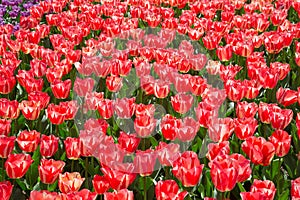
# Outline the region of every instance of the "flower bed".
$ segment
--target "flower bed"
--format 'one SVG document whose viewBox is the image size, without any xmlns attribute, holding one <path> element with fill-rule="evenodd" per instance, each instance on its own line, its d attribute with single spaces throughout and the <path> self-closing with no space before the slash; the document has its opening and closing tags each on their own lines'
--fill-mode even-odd
<svg viewBox="0 0 300 200">
<path fill-rule="evenodd" d="M 6 13 L 19 22 L 20 30 L 16 24 L 3 24 L 0 28 L 0 158 L 0 192 L 4 199 L 155 199 L 159 200 L 174 199 L 300 199 L 299 141 L 300 135 L 299 92 L 300 78 L 300 26 L 299 22 L 300 2 L 288 0 L 270 1 L 244 1 L 240 0 L 220 1 L 191 0 L 171 1 L 143 1 L 129 0 L 125 2 L 110 0 L 63 0 L 41 1 L 38 5 L 23 4 L 24 11 L 17 7 L 21 1 L 2 1 L 0 13 L 4 13 L 4 6 L 10 6 Z"/>
</svg>

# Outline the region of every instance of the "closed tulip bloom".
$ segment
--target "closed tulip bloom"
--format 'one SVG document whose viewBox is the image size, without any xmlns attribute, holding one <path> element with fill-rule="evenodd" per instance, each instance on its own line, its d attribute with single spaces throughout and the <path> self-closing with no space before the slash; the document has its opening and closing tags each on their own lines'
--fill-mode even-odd
<svg viewBox="0 0 300 200">
<path fill-rule="evenodd" d="M 249 103 L 246 101 L 241 101 L 243 102 L 238 102 L 236 108 L 236 112 L 237 118 L 254 118 L 254 117 L 256 114 L 258 110 L 258 105 L 254 102 Z"/>
<path fill-rule="evenodd" d="M 18 144 L 21 150 L 27 152 L 34 152 L 37 148 L 40 142 L 40 133 L 34 130 L 30 131 L 25 130 L 20 133 L 17 138 L 16 141 Z"/>
<path fill-rule="evenodd" d="M 31 101 L 39 102 L 41 107 L 41 109 L 45 109 L 49 103 L 50 101 L 50 96 L 45 92 L 38 91 L 34 91 L 28 94 L 28 100 Z"/>
<path fill-rule="evenodd" d="M 233 47 L 229 44 L 225 45 L 224 47 L 220 46 L 217 48 L 216 53 L 218 57 L 221 61 L 229 61 L 231 59 L 233 51 L 232 48 Z"/>
<path fill-rule="evenodd" d="M 97 193 L 96 192 L 92 192 L 87 189 L 82 189 L 82 190 L 74 192 L 72 192 L 65 194 L 63 193 L 61 194 L 62 200 L 66 200 L 73 199 L 71 200 L 79 199 L 96 200 L 97 196 Z"/>
<path fill-rule="evenodd" d="M 171 143 L 168 144 L 164 142 L 159 142 L 158 147 L 157 145 L 156 150 L 155 148 L 158 158 L 159 162 L 164 166 L 171 166 L 173 162 L 179 158 L 180 154 L 180 148 L 179 144 Z"/>
<path fill-rule="evenodd" d="M 85 179 L 81 177 L 79 172 L 73 172 L 71 173 L 67 172 L 63 174 L 59 174 L 58 185 L 59 188 L 62 193 L 66 193 L 79 191 L 80 188 Z"/>
<path fill-rule="evenodd" d="M 14 179 L 18 179 L 24 176 L 30 167 L 30 166 L 33 162 L 33 160 L 29 154 L 10 154 L 7 159 L 4 166 L 5 168 L 5 170 L 9 178 Z"/>
<path fill-rule="evenodd" d="M 61 124 L 65 121 L 67 110 L 67 108 L 66 107 L 61 105 L 49 104 L 46 111 L 47 116 L 51 123 L 57 125 Z"/>
<path fill-rule="evenodd" d="M 96 193 L 99 194 L 103 194 L 110 188 L 110 184 L 109 184 L 108 180 L 105 179 L 105 177 L 99 175 L 95 175 L 92 181 L 93 186 Z"/>
<path fill-rule="evenodd" d="M 67 137 L 64 141 L 65 148 L 66 152 L 67 158 L 72 160 L 76 160 L 81 156 L 80 145 L 80 138 L 77 138 Z"/>
<path fill-rule="evenodd" d="M 159 79 L 154 82 L 154 94 L 157 98 L 161 98 L 162 99 L 167 97 L 170 91 L 170 85 L 165 81 Z"/>
<path fill-rule="evenodd" d="M 263 196 L 260 192 L 241 192 L 240 195 L 242 200 L 265 200 L 264 194 Z"/>
<path fill-rule="evenodd" d="M 142 117 L 136 118 L 134 121 L 134 128 L 138 136 L 143 137 L 149 137 L 152 133 L 154 130 L 156 126 L 156 119 L 154 117 L 144 116 Z"/>
<path fill-rule="evenodd" d="M 35 120 L 39 117 L 41 109 L 41 104 L 39 102 L 33 101 L 28 101 L 24 100 L 20 103 L 19 107 L 24 117 L 29 120 Z"/>
<path fill-rule="evenodd" d="M 191 117 L 185 117 L 182 122 L 181 125 L 177 131 L 177 138 L 180 140 L 185 142 L 192 141 L 195 137 L 200 127 L 200 126 L 199 122 L 198 122 Z"/>
<path fill-rule="evenodd" d="M 208 151 L 206 155 L 206 157 L 210 160 L 208 161 L 212 161 L 216 158 L 220 156 L 227 155 L 229 155 L 230 152 L 229 141 L 222 141 L 224 142 L 216 143 L 212 143 L 208 144 Z"/>
<path fill-rule="evenodd" d="M 42 135 L 40 143 L 40 152 L 43 157 L 51 157 L 55 154 L 58 149 L 58 146 L 59 138 L 52 135 L 46 136 L 48 135 Z"/>
<path fill-rule="evenodd" d="M 116 99 L 114 103 L 114 109 L 116 113 L 119 118 L 124 118 L 128 119 L 132 117 L 135 111 L 135 98 L 123 98 L 121 99 Z"/>
<path fill-rule="evenodd" d="M 20 111 L 19 104 L 17 100 L 13 100 L 11 101 L 5 98 L 0 98 L 0 116 L 3 118 L 15 119 L 19 117 Z"/>
<path fill-rule="evenodd" d="M 286 131 L 282 130 L 277 130 L 268 138 L 270 142 L 274 145 L 275 149 L 275 153 L 278 157 L 282 157 L 288 154 L 289 151 L 291 146 L 291 135 L 289 135 Z"/>
<path fill-rule="evenodd" d="M 202 174 L 202 170 L 204 165 L 201 165 L 197 154 L 191 151 L 185 151 L 179 158 L 173 162 L 172 167 L 172 172 L 176 178 L 178 178 L 182 183 L 185 187 L 192 187 L 197 185 L 200 180 L 201 174 Z"/>
<path fill-rule="evenodd" d="M 230 191 L 234 188 L 236 184 L 238 179 L 238 164 L 233 160 L 226 156 L 225 156 L 221 159 L 217 159 L 212 162 L 211 166 L 211 170 L 210 172 L 212 181 L 217 190 L 222 191 L 220 192 Z"/>
<path fill-rule="evenodd" d="M 87 78 L 83 79 L 77 78 L 76 79 L 74 83 L 74 90 L 77 95 L 81 97 L 85 97 L 87 93 L 88 93 L 92 92 L 95 82 L 92 78 Z"/>
<path fill-rule="evenodd" d="M 113 200 L 111 199 L 116 200 L 134 200 L 134 196 L 133 192 L 128 190 L 129 189 L 121 189 L 121 190 L 110 193 L 108 192 L 104 193 L 104 200 Z"/>
<path fill-rule="evenodd" d="M 160 125 L 162 134 L 163 135 L 165 139 L 170 140 L 175 140 L 177 136 L 178 129 L 179 129 L 182 123 L 182 121 L 181 120 L 176 118 L 171 115 L 168 114 L 163 117 L 163 118 Z"/>
<path fill-rule="evenodd" d="M 12 136 L 10 137 L 2 135 L 0 137 L 0 157 L 3 158 L 7 158 L 9 154 L 13 151 L 15 144 L 16 137 Z"/>
<path fill-rule="evenodd" d="M 108 119 L 112 117 L 113 115 L 113 100 L 107 99 L 103 99 L 105 100 L 99 101 L 97 109 L 99 113 L 104 119 Z"/>
<path fill-rule="evenodd" d="M 291 194 L 292 198 L 296 200 L 296 199 L 300 198 L 300 177 L 296 179 L 291 181 Z"/>
<path fill-rule="evenodd" d="M 171 102 L 173 109 L 177 112 L 181 114 L 184 114 L 188 112 L 191 108 L 193 104 L 194 100 L 193 96 L 189 94 L 181 93 L 179 93 L 174 96 L 171 97 Z"/>
<path fill-rule="evenodd" d="M 280 104 L 286 107 L 293 104 L 297 102 L 298 98 L 298 92 L 296 91 L 294 91 L 290 89 L 285 89 L 281 87 L 277 90 L 276 94 L 276 98 L 279 104 Z"/>
<path fill-rule="evenodd" d="M 261 193 L 262 197 L 263 195 L 265 199 L 273 200 L 275 196 L 276 192 L 276 188 L 274 183 L 272 181 L 268 180 L 259 180 L 255 179 L 251 187 L 250 192 L 257 192 Z"/>
<path fill-rule="evenodd" d="M 35 200 L 39 199 L 44 200 L 62 200 L 62 196 L 56 192 L 51 192 L 47 190 L 43 190 L 37 191 L 38 190 L 34 190 L 30 192 L 30 195 L 29 200 Z"/>
<path fill-rule="evenodd" d="M 118 139 L 118 146 L 122 149 L 129 153 L 131 153 L 135 152 L 139 145 L 141 139 L 136 136 L 138 135 L 134 134 L 128 134 L 122 131 L 120 131 L 120 135 Z"/>
<path fill-rule="evenodd" d="M 51 87 L 54 97 L 58 99 L 65 99 L 69 96 L 72 84 L 71 80 L 69 79 L 68 79 L 64 81 L 57 79 L 51 83 Z"/>
<path fill-rule="evenodd" d="M 236 154 L 232 154 L 228 157 L 231 157 L 229 158 L 237 162 L 238 166 L 237 169 L 238 173 L 237 182 L 243 182 L 247 180 L 251 175 L 252 171 L 252 169 L 250 165 L 250 160 L 246 159 L 242 154 L 240 154 L 234 153 Z"/>
<path fill-rule="evenodd" d="M 235 125 L 234 130 L 236 135 L 240 140 L 244 140 L 249 137 L 254 135 L 255 132 L 258 126 L 258 121 L 254 118 L 244 118 L 240 119 L 234 119 L 234 123 Z"/>
<path fill-rule="evenodd" d="M 260 137 L 250 136 L 252 137 L 248 137 L 242 144 L 241 147 L 242 149 L 250 159 L 252 163 L 253 163 L 256 165 L 260 164 L 258 165 L 268 166 L 271 162 L 273 158 L 275 153 L 275 149 L 274 145 L 270 142 L 267 142 L 264 138 Z"/>
<path fill-rule="evenodd" d="M 108 90 L 112 92 L 117 92 L 122 88 L 123 84 L 123 78 L 118 76 L 108 76 L 106 79 L 106 85 Z"/>
<path fill-rule="evenodd" d="M 209 126 L 208 129 L 209 137 L 215 142 L 220 142 L 228 140 L 231 136 L 234 130 L 234 123 L 233 119 L 229 118 L 218 118 L 216 119 L 211 121 Z"/>
<path fill-rule="evenodd" d="M 53 184 L 57 179 L 60 173 L 62 173 L 63 169 L 63 168 L 65 165 L 66 164 L 62 161 L 56 161 L 52 159 L 48 160 L 46 159 L 42 159 L 38 168 L 39 174 L 41 181 L 42 182 L 46 184 Z"/>
<path fill-rule="evenodd" d="M 4 181 L 0 182 L 0 194 L 2 198 L 2 200 L 9 200 L 11 196 L 13 188 L 13 186 L 10 181 Z"/>
<path fill-rule="evenodd" d="M 155 187 L 155 195 L 157 200 L 184 200 L 185 196 L 189 193 L 186 191 L 180 191 L 178 184 L 173 180 L 166 180 L 162 181 L 158 181 Z"/>
<path fill-rule="evenodd" d="M 11 126 L 11 120 L 4 119 L 0 119 L 0 135 L 4 135 L 8 136 L 10 132 Z"/>
</svg>

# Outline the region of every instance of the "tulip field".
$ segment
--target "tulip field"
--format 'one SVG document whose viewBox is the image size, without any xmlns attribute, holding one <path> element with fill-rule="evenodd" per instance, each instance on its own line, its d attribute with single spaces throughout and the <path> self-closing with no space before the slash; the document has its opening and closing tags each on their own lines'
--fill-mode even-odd
<svg viewBox="0 0 300 200">
<path fill-rule="evenodd" d="M 300 0 L 294 0 L 40 0 L 0 0 L 0 200 L 202 200 L 300 200 Z"/>
</svg>

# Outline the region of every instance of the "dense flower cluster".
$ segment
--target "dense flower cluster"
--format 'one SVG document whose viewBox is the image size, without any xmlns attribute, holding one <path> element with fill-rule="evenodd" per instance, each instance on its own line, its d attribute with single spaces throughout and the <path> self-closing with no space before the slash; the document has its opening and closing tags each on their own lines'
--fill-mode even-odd
<svg viewBox="0 0 300 200">
<path fill-rule="evenodd" d="M 263 1 L 227 0 L 143 0 L 59 0 L 31 2 L 1 0 L 0 12 L 4 16 L 0 28 L 0 155 L 3 164 L 0 171 L 0 196 L 4 199 L 14 198 L 35 199 L 95 199 L 99 197 L 109 200 L 157 199 L 162 200 L 204 199 L 208 200 L 223 199 L 264 200 L 300 198 L 299 144 L 300 134 L 300 2 L 292 0 Z M 20 30 L 16 24 L 8 24 L 10 18 L 20 22 Z"/>
</svg>

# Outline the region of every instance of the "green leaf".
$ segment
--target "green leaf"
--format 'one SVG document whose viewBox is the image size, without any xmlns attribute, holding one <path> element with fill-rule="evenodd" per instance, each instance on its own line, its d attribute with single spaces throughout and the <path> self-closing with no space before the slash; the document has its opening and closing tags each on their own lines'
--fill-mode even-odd
<svg viewBox="0 0 300 200">
<path fill-rule="evenodd" d="M 138 186 L 139 190 L 144 191 L 145 189 L 148 190 L 151 186 L 153 183 L 153 181 L 151 177 L 140 177 L 138 180 Z"/>
</svg>

